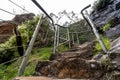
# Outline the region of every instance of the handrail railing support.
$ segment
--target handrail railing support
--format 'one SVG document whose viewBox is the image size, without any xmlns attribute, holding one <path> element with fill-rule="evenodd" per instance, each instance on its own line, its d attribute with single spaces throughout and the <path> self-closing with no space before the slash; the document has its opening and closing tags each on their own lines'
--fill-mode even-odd
<svg viewBox="0 0 120 80">
<path fill-rule="evenodd" d="M 31 39 L 27 49 L 25 52 L 25 54 L 24 54 L 22 62 L 18 71 L 18 76 L 20 76 L 24 73 L 25 67 L 27 63 L 29 56 L 33 47 L 33 45 L 34 43 L 40 28 L 42 23 L 42 20 L 43 16 L 41 14 L 39 21 L 35 30 L 32 36 L 32 39 Z"/>
<path fill-rule="evenodd" d="M 104 52 L 107 53 L 108 52 L 106 47 L 104 43 L 97 30 L 95 27 L 95 26 L 90 18 L 88 13 L 85 15 L 87 15 L 87 19 L 85 16 L 83 12 L 85 10 L 91 6 L 92 5 L 89 5 L 87 6 L 81 10 L 81 13 L 83 17 L 86 21 L 93 31 L 95 35 L 101 46 Z"/>
</svg>

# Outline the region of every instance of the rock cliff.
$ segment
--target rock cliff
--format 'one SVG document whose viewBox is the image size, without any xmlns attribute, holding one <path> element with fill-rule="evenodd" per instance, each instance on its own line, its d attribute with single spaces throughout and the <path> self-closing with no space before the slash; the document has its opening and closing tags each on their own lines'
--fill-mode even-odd
<svg viewBox="0 0 120 80">
<path fill-rule="evenodd" d="M 120 34 L 120 0 L 111 0 L 111 2 L 105 7 L 98 11 L 96 11 L 92 12 L 90 16 L 93 21 L 93 23 L 94 23 L 96 27 L 102 28 L 103 27 L 107 24 L 109 23 L 110 24 L 110 28 L 106 31 L 105 30 L 105 35 L 108 37 L 115 36 Z"/>
</svg>

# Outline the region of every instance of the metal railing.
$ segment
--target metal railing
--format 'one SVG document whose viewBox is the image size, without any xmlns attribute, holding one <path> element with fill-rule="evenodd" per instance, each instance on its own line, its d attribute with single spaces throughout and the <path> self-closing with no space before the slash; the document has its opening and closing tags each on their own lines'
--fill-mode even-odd
<svg viewBox="0 0 120 80">
<path fill-rule="evenodd" d="M 99 34 L 92 21 L 90 18 L 88 12 L 87 14 L 87 10 L 86 13 L 87 17 L 85 16 L 83 12 L 92 5 L 89 5 L 87 6 L 81 10 L 81 13 L 83 17 L 89 25 L 93 31 L 95 35 L 101 46 L 104 52 L 107 53 L 108 52 L 106 47 L 102 39 Z"/>
<path fill-rule="evenodd" d="M 0 66 L 0 75 L 2 71 L 3 70 L 2 76 L 3 74 L 2 78 L 3 76 L 3 78 L 10 75 L 7 74 L 12 74 L 19 69 L 20 64 L 22 60 L 23 57 L 24 59 L 24 56 L 20 56 L 19 58 L 19 56 L 15 56 L 15 57 L 10 59 L 7 61 L 2 62 L 1 61 Z M 17 47 L 22 47 L 26 48 L 29 46 L 27 44 L 22 46 L 17 46 L 17 44 L 14 45 L 10 45 L 12 46 L 7 45 L 5 46 L 0 46 L 0 51 L 2 49 L 3 51 L 3 48 L 5 52 L 6 51 L 9 49 L 10 50 L 14 50 L 12 53 L 8 52 L 12 55 L 13 55 L 15 50 L 17 55 Z M 11 34 L 0 34 L 0 38 L 3 39 L 1 38 L 5 38 L 6 41 L 0 42 L 0 44 L 6 43 L 5 42 L 9 39 L 11 39 L 9 38 L 15 34 L 13 33 L 12 32 L 14 31 L 11 30 Z M 19 63 L 17 65 L 13 66 L 11 67 L 13 67 L 11 71 L 10 69 L 11 72 L 7 71 L 7 66 L 5 71 L 3 69 L 2 70 L 1 67 L 2 67 L 10 65 L 11 63 L 15 63 L 13 62 Z M 16 22 L 15 22 L 11 20 L 7 20 L 7 21 L 3 19 L 0 19 L 1 23 L 4 22 L 10 24 L 15 24 L 16 26 L 17 27 L 18 27 Z M 27 10 L 17 4 L 11 0 L 7 0 L 9 1 L 13 4 L 17 6 L 15 7 L 18 7 L 24 11 L 28 12 L 27 13 L 31 12 Z M 4 12 L 11 15 L 16 16 L 17 14 L 11 12 L 4 9 L 0 8 L 0 11 Z M 14 35 L 17 37 L 22 36 L 20 37 L 24 37 L 24 35 Z M 1 78 L 0 76 L 0 80 L 4 80 Z M 7 78 L 6 80 L 8 80 Z M 17 76 L 17 73 L 16 74 Z"/>
<path fill-rule="evenodd" d="M 92 31 L 93 31 L 94 34 L 98 40 L 101 45 L 104 52 L 107 53 L 107 51 L 106 47 L 94 25 L 92 22 L 92 21 L 89 16 L 89 14 L 85 15 L 84 12 L 86 9 L 90 7 L 90 5 L 84 8 L 81 12 L 81 13 L 83 17 L 86 21 L 90 27 L 91 28 L 86 28 L 86 30 L 84 31 L 72 31 L 70 30 L 71 26 L 62 26 L 58 24 L 54 23 L 54 21 L 49 15 L 36 0 L 32 0 L 35 5 L 42 11 L 43 11 L 44 14 L 51 20 L 54 31 L 54 43 L 53 54 L 55 54 L 60 51 L 58 50 L 59 46 L 64 44 L 67 43 L 68 43 L 70 49 L 72 46 L 72 44 L 77 44 L 77 45 L 81 44 L 82 41 L 80 40 L 87 38 L 86 42 L 87 41 L 90 41 L 88 40 L 94 36 L 88 36 L 91 35 Z M 24 56 L 23 56 L 16 58 L 15 58 L 11 60 L 0 64 L 1 67 L 1 65 L 5 65 L 5 64 L 13 62 L 19 59 L 23 58 L 23 59 L 18 72 L 18 76 L 21 76 L 24 72 L 26 64 L 27 64 L 28 58 L 30 54 L 34 44 L 36 37 L 38 33 L 39 28 L 41 27 L 42 19 L 43 16 L 40 16 L 40 19 L 37 26 L 31 39 L 29 45 L 24 45 L 22 46 L 28 48 L 25 51 L 25 52 Z M 10 0 L 9 0 L 10 2 L 23 10 L 25 10 L 26 12 L 30 12 L 29 11 L 23 8 L 17 4 Z M 3 9 L 0 9 L 0 10 L 12 15 L 17 15 L 15 14 Z M 9 48 L 11 49 L 15 49 L 17 47 L 22 47 L 20 46 L 13 46 Z M 7 37 L 12 36 L 10 35 L 0 35 L 0 37 L 8 36 Z M 63 29 L 67 32 L 61 33 L 62 32 L 61 29 Z M 5 21 L 6 20 L 0 19 L 1 21 Z M 78 25 L 78 26 L 75 27 L 82 27 Z M 21 35 L 17 35 L 15 36 L 19 36 Z M 6 48 L 4 47 L 6 50 L 7 48 L 6 46 Z M 84 37 L 79 37 L 82 36 Z M 2 48 L 1 46 L 0 48 Z M 17 67 L 19 67 L 18 65 Z"/>
<path fill-rule="evenodd" d="M 54 28 L 54 32 L 55 34 L 54 34 L 54 49 L 53 49 L 53 54 L 54 54 L 58 52 L 58 48 L 59 46 L 68 42 L 69 43 L 69 49 L 71 47 L 71 43 L 70 40 L 72 40 L 72 39 L 70 39 L 70 33 L 72 33 L 72 32 L 69 31 L 69 26 L 68 27 L 65 27 L 58 24 L 55 24 L 53 19 L 49 16 L 45 9 L 36 0 L 32 0 L 33 3 L 52 21 L 52 24 Z M 66 29 L 67 32 L 66 36 L 67 35 L 67 38 L 62 37 L 62 38 L 60 37 L 60 30 L 58 29 L 63 28 Z M 77 43 L 79 44 L 78 32 L 77 33 L 73 33 L 74 34 L 77 35 Z M 60 41 L 59 40 L 65 40 L 65 42 L 59 43 Z M 72 42 L 74 42 L 73 40 Z M 67 17 L 68 17 L 68 16 Z M 74 36 L 74 35 L 73 35 Z M 73 39 L 74 40 L 74 39 Z"/>
<path fill-rule="evenodd" d="M 33 34 L 27 49 L 25 52 L 24 56 L 23 57 L 22 64 L 21 62 L 20 68 L 18 72 L 18 76 L 21 76 L 23 73 L 25 69 L 26 64 L 28 60 L 28 58 L 30 54 L 34 44 L 36 38 L 42 23 L 42 20 L 43 16 L 41 14 L 39 21 Z"/>
</svg>

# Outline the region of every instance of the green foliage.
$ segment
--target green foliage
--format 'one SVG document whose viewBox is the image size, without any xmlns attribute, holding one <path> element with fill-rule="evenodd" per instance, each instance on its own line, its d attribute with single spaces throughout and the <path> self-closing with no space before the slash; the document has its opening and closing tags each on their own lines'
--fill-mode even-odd
<svg viewBox="0 0 120 80">
<path fill-rule="evenodd" d="M 36 16 L 33 20 L 29 20 L 24 23 L 18 27 L 21 34 L 23 40 L 23 44 L 27 45 L 25 44 L 28 43 L 34 31 L 39 19 L 39 16 Z"/>
<path fill-rule="evenodd" d="M 22 59 L 20 59 L 14 62 L 8 66 L 9 65 L 0 65 L 0 73 L 3 73 L 1 74 L 0 75 L 0 80 L 10 80 L 14 77 L 16 77 L 18 69 Z"/>
<path fill-rule="evenodd" d="M 77 35 L 76 34 L 71 34 L 73 33 L 71 32 L 75 33 L 73 32 L 79 32 L 78 36 L 80 43 L 81 44 L 85 42 L 90 40 L 91 39 L 92 40 L 94 36 L 89 26 L 84 19 L 81 19 L 81 20 L 72 24 L 71 24 L 69 29 L 71 33 L 70 35 L 71 41 L 73 37 L 73 35 L 74 35 L 74 39 L 76 43 L 77 41 Z M 65 32 L 65 31 L 64 30 L 64 32 Z"/>
<path fill-rule="evenodd" d="M 111 0 L 98 0 L 94 2 L 93 11 L 98 11 L 104 8 L 109 4 Z"/>
<path fill-rule="evenodd" d="M 53 35 L 52 31 L 48 31 L 49 25 L 45 24 L 47 23 L 46 21 L 48 20 L 43 20 L 44 23 L 42 25 L 41 31 L 44 31 L 42 32 L 39 31 L 39 33 L 35 43 L 35 47 L 36 48 L 32 50 L 32 55 L 30 55 L 30 58 L 27 64 L 27 67 L 26 67 L 24 75 L 26 76 L 34 74 L 33 73 L 35 68 L 38 61 L 41 60 L 48 60 L 50 55 L 51 55 L 52 51 L 52 49 L 53 47 L 40 48 L 42 47 L 42 45 L 48 44 L 45 46 L 51 46 L 51 45 L 53 41 L 52 37 Z M 15 35 L 13 36 L 11 36 L 9 40 L 4 43 L 0 44 L 0 62 L 7 61 L 20 56 L 18 54 L 17 52 L 17 48 L 13 48 L 11 47 L 16 46 L 16 40 Z M 21 25 L 18 26 L 18 28 L 21 34 L 24 48 L 26 48 L 26 44 L 27 46 L 29 42 L 36 27 L 37 21 L 38 23 L 39 17 L 37 16 L 32 20 L 27 21 Z M 0 80 L 11 80 L 11 79 L 16 77 L 18 70 L 19 67 L 21 63 L 22 59 L 18 59 L 20 60 L 15 61 L 8 65 L 0 65 Z M 39 47 L 37 46 L 36 45 L 39 45 L 40 41 L 41 43 L 45 42 L 43 43 L 45 44 L 41 44 Z M 47 38 L 46 36 L 47 34 Z M 39 36 L 40 35 L 42 36 Z"/>
<path fill-rule="evenodd" d="M 47 47 L 43 48 L 38 48 L 34 49 L 33 53 L 37 54 L 36 58 L 38 55 L 39 57 L 39 59 L 42 60 L 48 60 L 52 52 L 52 48 L 54 47 Z"/>
<path fill-rule="evenodd" d="M 62 45 L 60 45 L 58 49 L 59 49 L 59 52 L 63 52 L 68 50 L 68 46 Z"/>
<path fill-rule="evenodd" d="M 11 37 L 10 38 L 10 39 L 4 43 L 1 43 L 0 46 L 0 63 L 5 62 L 12 59 L 12 58 L 16 58 L 14 57 L 19 55 L 15 53 L 17 53 L 17 50 L 15 46 L 16 46 L 16 40 L 15 35 Z"/>
<path fill-rule="evenodd" d="M 93 51 L 97 53 L 102 52 L 103 51 L 101 46 L 99 42 L 96 42 L 95 46 Z M 109 39 L 102 36 L 102 39 L 107 49 L 109 50 L 111 47 Z"/>
<path fill-rule="evenodd" d="M 29 58 L 29 61 L 27 63 L 27 67 L 26 65 L 25 71 L 23 75 L 24 76 L 28 76 L 33 75 L 33 74 L 35 70 L 36 65 L 39 60 L 48 60 L 52 52 L 52 48 L 54 47 L 47 47 L 43 48 L 37 48 L 33 49 L 32 53 Z M 7 65 L 3 65 L 1 66 L 0 64 L 0 80 L 12 80 L 10 79 L 15 78 L 18 72 L 18 70 L 22 60 L 22 58 L 19 59 L 8 66 Z M 62 47 L 61 49 L 63 49 Z"/>
<path fill-rule="evenodd" d="M 17 51 L 17 47 L 14 46 L 17 46 L 16 43 L 17 45 L 16 40 L 16 36 L 14 35 L 10 37 L 9 40 L 5 42 L 0 44 L 0 63 L 8 61 L 14 58 L 19 56 Z M 39 16 L 35 17 L 35 19 L 27 21 L 21 25 L 19 26 L 18 27 L 21 34 L 24 47 L 25 48 L 26 48 L 26 44 L 27 45 L 29 41 L 31 36 L 32 36 L 33 32 L 38 21 L 39 17 L 37 17 Z"/>
<path fill-rule="evenodd" d="M 111 23 L 110 25 L 109 23 L 105 25 L 105 26 L 101 29 L 105 32 L 110 29 Z"/>
</svg>

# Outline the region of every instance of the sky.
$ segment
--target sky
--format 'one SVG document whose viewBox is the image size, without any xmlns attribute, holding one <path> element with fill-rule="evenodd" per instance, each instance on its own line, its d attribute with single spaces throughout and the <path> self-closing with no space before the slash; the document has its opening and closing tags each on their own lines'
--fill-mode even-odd
<svg viewBox="0 0 120 80">
<path fill-rule="evenodd" d="M 68 12 L 74 11 L 75 13 L 80 14 L 81 9 L 88 5 L 93 3 L 95 0 L 35 0 L 38 1 L 41 6 L 49 13 L 47 14 L 53 13 L 57 15 L 60 11 L 66 10 Z M 19 14 L 25 13 L 25 11 L 24 11 L 20 8 L 11 3 L 9 0 L 0 0 L 0 9 L 3 9 L 8 11 L 12 13 Z M 41 11 L 33 4 L 31 0 L 10 0 L 17 4 L 21 6 L 22 7 L 24 7 L 27 11 L 32 12 L 36 14 L 40 13 Z M 9 20 L 13 18 L 15 16 L 10 14 L 9 14 L 0 10 L 0 19 L 7 20 Z"/>
</svg>

